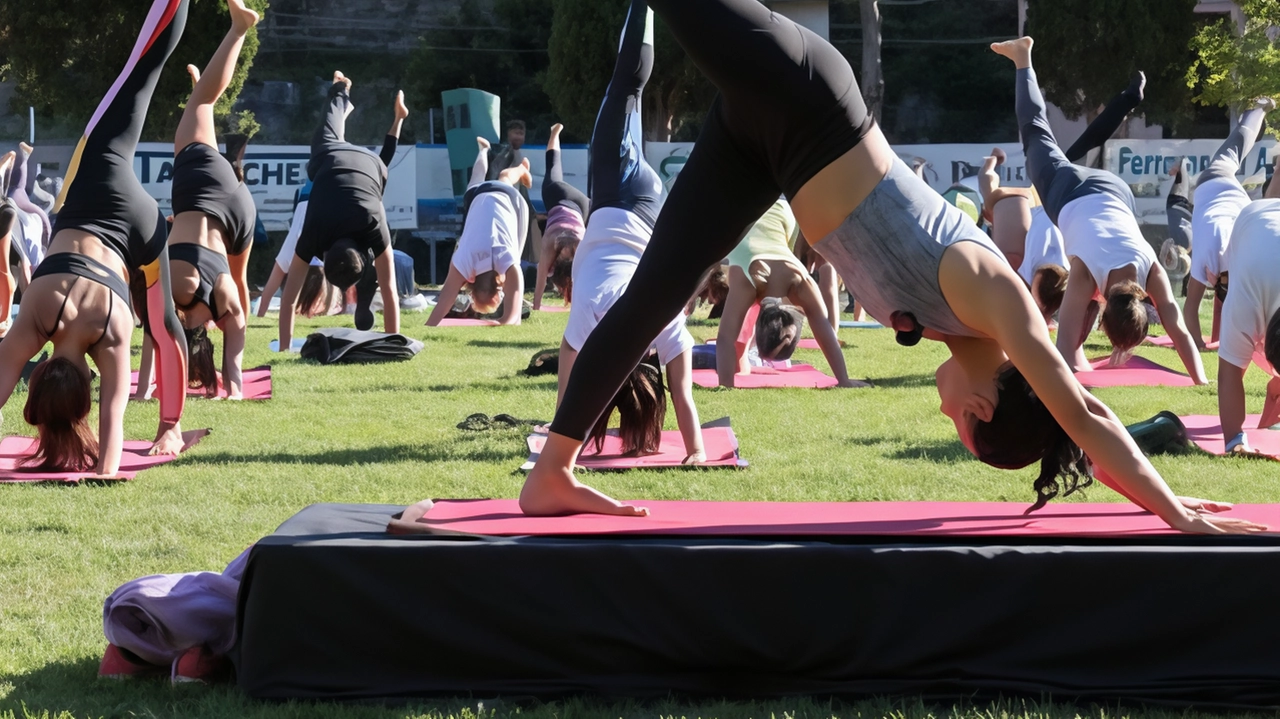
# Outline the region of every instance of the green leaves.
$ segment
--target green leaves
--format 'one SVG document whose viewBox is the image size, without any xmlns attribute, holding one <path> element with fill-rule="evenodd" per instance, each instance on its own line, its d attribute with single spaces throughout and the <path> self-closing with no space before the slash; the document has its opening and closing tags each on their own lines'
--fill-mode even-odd
<svg viewBox="0 0 1280 719">
<path fill-rule="evenodd" d="M 1239 4 L 1244 15 L 1244 31 L 1238 34 L 1234 19 L 1225 18 L 1201 28 L 1190 42 L 1197 57 L 1185 74 L 1185 84 L 1197 90 L 1193 100 L 1205 105 L 1231 106 L 1243 104 L 1256 97 L 1280 95 L 1280 51 L 1273 40 L 1280 39 L 1280 0 L 1242 0 Z"/>
</svg>

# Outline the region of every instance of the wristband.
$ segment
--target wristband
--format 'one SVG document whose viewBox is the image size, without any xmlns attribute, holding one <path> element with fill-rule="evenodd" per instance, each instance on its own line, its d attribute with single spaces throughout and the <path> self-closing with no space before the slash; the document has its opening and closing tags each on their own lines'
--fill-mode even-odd
<svg viewBox="0 0 1280 719">
<path fill-rule="evenodd" d="M 1246 434 L 1242 431 L 1228 441 L 1225 446 L 1225 452 L 1230 453 L 1236 448 L 1244 444 L 1246 439 Z"/>
</svg>

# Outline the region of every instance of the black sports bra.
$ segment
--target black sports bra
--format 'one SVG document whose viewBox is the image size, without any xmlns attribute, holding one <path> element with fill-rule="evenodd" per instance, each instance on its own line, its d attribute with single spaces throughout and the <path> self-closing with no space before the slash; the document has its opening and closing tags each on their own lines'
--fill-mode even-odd
<svg viewBox="0 0 1280 719">
<path fill-rule="evenodd" d="M 218 276 L 222 274 L 231 275 L 227 257 L 215 251 L 194 243 L 179 243 L 170 245 L 169 250 L 170 261 L 177 260 L 189 263 L 196 268 L 199 276 L 199 283 L 193 295 L 192 303 L 198 302 L 207 305 L 216 322 L 223 314 L 217 306 L 215 292 L 215 283 Z"/>
<path fill-rule="evenodd" d="M 32 276 L 33 282 L 40 277 L 57 274 L 70 274 L 77 277 L 68 288 L 51 329 L 44 331 L 46 338 L 52 338 L 61 322 L 72 289 L 81 277 L 105 286 L 111 290 L 111 303 L 108 310 L 102 334 L 94 344 L 101 341 L 109 328 L 111 316 L 114 309 L 114 299 L 118 296 L 129 307 L 129 294 L 128 287 L 122 278 L 108 267 L 87 256 L 75 253 L 58 253 L 47 256 L 37 267 Z"/>
</svg>

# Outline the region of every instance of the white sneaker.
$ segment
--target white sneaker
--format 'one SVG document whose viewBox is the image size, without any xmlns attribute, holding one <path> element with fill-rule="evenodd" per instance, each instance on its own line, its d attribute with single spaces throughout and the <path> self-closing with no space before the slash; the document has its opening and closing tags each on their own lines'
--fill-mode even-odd
<svg viewBox="0 0 1280 719">
<path fill-rule="evenodd" d="M 404 297 L 400 299 L 400 308 L 405 311 L 414 312 L 421 312 L 426 310 L 428 306 L 426 298 L 419 294 L 416 294 L 408 297 Z"/>
</svg>

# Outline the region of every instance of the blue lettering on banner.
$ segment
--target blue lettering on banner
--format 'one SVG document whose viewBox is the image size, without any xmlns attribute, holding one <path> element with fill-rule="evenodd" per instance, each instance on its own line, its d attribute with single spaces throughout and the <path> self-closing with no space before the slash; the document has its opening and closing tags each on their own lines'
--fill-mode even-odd
<svg viewBox="0 0 1280 719">
<path fill-rule="evenodd" d="M 301 166 L 296 163 L 289 163 L 287 166 L 286 184 L 291 185 L 297 185 L 304 184 L 300 177 Z"/>
<path fill-rule="evenodd" d="M 255 162 L 244 162 L 243 167 L 244 181 L 247 186 L 257 186 L 261 181 L 257 178 L 251 175 L 252 172 L 259 169 L 259 163 Z"/>
<path fill-rule="evenodd" d="M 276 177 L 277 183 L 275 184 L 284 185 L 284 163 L 276 163 L 274 171 L 269 163 L 264 163 L 263 166 L 262 180 L 263 184 L 269 184 L 272 177 Z"/>
<path fill-rule="evenodd" d="M 172 162 L 162 162 L 156 181 L 161 183 L 172 181 L 174 167 Z"/>
</svg>

